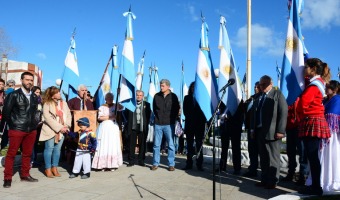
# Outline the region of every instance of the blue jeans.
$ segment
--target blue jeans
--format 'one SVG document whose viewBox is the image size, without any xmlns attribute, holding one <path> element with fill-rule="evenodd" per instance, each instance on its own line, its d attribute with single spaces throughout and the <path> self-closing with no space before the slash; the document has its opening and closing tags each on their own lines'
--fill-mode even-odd
<svg viewBox="0 0 340 200">
<path fill-rule="evenodd" d="M 50 139 L 46 141 L 45 140 L 44 158 L 45 164 L 45 168 L 48 169 L 52 167 L 57 167 L 59 162 L 61 149 L 62 144 L 64 140 L 64 136 L 58 143 L 59 144 L 55 144 L 55 139 L 54 137 Z"/>
<path fill-rule="evenodd" d="M 163 133 L 165 135 L 167 143 L 168 143 L 168 165 L 171 166 L 175 166 L 175 161 L 174 163 L 175 155 L 175 149 L 173 141 L 173 137 L 175 129 L 175 124 L 170 124 L 172 125 L 155 125 L 154 139 L 153 154 L 153 164 L 154 166 L 158 166 L 160 163 L 160 146 L 162 142 Z"/>
<path fill-rule="evenodd" d="M 178 152 L 179 142 L 179 137 L 175 134 L 173 134 L 173 140 L 175 151 L 176 154 Z"/>
</svg>

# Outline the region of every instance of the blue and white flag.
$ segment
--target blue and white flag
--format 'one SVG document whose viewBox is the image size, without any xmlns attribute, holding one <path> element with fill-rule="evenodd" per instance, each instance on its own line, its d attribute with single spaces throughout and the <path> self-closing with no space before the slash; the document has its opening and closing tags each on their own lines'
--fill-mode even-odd
<svg viewBox="0 0 340 200">
<path fill-rule="evenodd" d="M 117 58 L 118 52 L 118 46 L 116 45 L 114 45 L 112 49 L 112 67 L 109 71 L 110 75 L 111 85 L 110 89 L 111 91 L 114 95 L 114 102 L 116 101 L 118 85 L 119 81 L 119 74 Z"/>
<path fill-rule="evenodd" d="M 282 66 L 281 75 L 281 83 L 280 88 L 283 94 L 286 98 L 288 105 L 290 105 L 295 102 L 296 98 L 301 94 L 305 87 L 304 74 L 304 52 L 306 52 L 306 49 L 304 45 L 303 38 L 301 30 L 300 21 L 300 15 L 302 11 L 302 3 L 298 0 L 292 0 L 289 12 L 288 28 L 287 32 L 287 36 L 285 44 L 285 49 Z"/>
<path fill-rule="evenodd" d="M 129 9 L 129 12 L 124 12 L 123 16 L 127 17 L 127 28 L 125 36 L 124 47 L 123 47 L 121 64 L 120 73 L 122 75 L 121 80 L 121 87 L 119 101 L 124 107 L 133 112 L 135 111 L 136 104 L 135 85 L 135 75 L 134 58 L 134 54 L 132 41 L 133 39 L 132 26 L 132 22 L 136 17 Z"/>
<path fill-rule="evenodd" d="M 136 90 L 142 90 L 143 75 L 144 71 L 144 64 L 145 50 L 144 53 L 139 63 L 138 64 L 138 69 L 136 79 Z"/>
<path fill-rule="evenodd" d="M 153 69 L 154 69 L 154 82 L 155 88 L 157 92 L 160 91 L 160 85 L 158 73 L 158 69 L 155 65 Z"/>
<path fill-rule="evenodd" d="M 218 90 L 220 90 L 227 84 L 229 79 L 235 79 L 235 84 L 231 85 L 226 89 L 226 93 L 222 100 L 222 101 L 226 106 L 227 111 L 230 115 L 234 115 L 242 98 L 242 94 L 241 85 L 235 65 L 235 63 L 228 35 L 226 28 L 226 20 L 222 15 L 220 18 L 220 29 L 219 40 L 220 58 L 220 62 L 218 84 Z M 222 92 L 218 95 L 221 99 L 223 93 Z"/>
<path fill-rule="evenodd" d="M 151 67 L 148 69 L 150 70 L 149 75 L 149 89 L 147 97 L 147 102 L 150 103 L 151 107 L 150 105 L 152 112 L 153 110 L 153 105 L 152 107 L 153 103 L 154 96 L 156 93 L 156 89 L 155 85 L 153 81 L 154 79 L 152 77 L 152 72 L 153 68 Z"/>
<path fill-rule="evenodd" d="M 196 100 L 199 105 L 205 116 L 207 121 L 211 118 L 217 106 L 218 102 L 217 83 L 212 63 L 208 40 L 208 26 L 203 20 L 202 22 L 201 31 L 201 35 L 199 47 L 198 58 L 198 62 L 196 70 L 195 81 L 194 95 Z"/>
<path fill-rule="evenodd" d="M 78 95 L 77 92 L 77 88 L 79 84 L 79 73 L 77 60 L 76 49 L 76 45 L 74 37 L 74 33 L 71 38 L 71 43 L 66 56 L 65 61 L 65 66 L 62 80 L 62 84 L 61 91 L 66 94 L 68 99 L 74 98 Z"/>
<path fill-rule="evenodd" d="M 110 84 L 111 81 L 110 80 L 109 72 L 107 69 L 104 73 L 103 79 L 101 83 L 99 84 L 101 84 L 97 94 L 96 95 L 96 108 L 98 108 L 105 103 L 105 95 L 111 91 Z"/>
<path fill-rule="evenodd" d="M 181 116 L 181 122 L 183 122 L 183 120 L 185 120 L 184 112 L 183 111 L 183 106 L 184 98 L 187 94 L 188 96 L 188 86 L 186 85 L 184 73 L 184 65 L 182 62 L 182 73 L 181 77 L 180 92 L 180 100 Z M 182 123 L 182 127 L 184 127 L 184 124 Z"/>
</svg>

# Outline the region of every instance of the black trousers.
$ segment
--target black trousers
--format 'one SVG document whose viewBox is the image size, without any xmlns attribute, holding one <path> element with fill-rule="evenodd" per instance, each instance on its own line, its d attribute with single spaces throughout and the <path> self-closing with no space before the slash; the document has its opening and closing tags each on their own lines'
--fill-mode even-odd
<svg viewBox="0 0 340 200">
<path fill-rule="evenodd" d="M 187 158 L 186 165 L 190 167 L 193 165 L 193 156 L 197 154 L 195 153 L 200 150 L 202 146 L 203 142 L 204 133 L 204 129 L 203 131 L 190 132 L 186 132 L 187 148 Z M 199 155 L 197 155 L 196 166 L 201 167 L 203 163 L 203 151 L 201 150 Z M 195 145 L 194 147 L 194 143 L 195 141 Z"/>
<path fill-rule="evenodd" d="M 287 139 L 287 146 L 288 166 L 288 174 L 294 174 L 297 166 L 296 157 L 296 155 L 299 155 L 299 162 L 300 166 L 299 171 L 300 176 L 302 176 L 307 175 L 307 171 L 306 173 L 308 162 L 306 152 L 303 143 L 302 139 L 298 138 L 298 128 L 294 128 L 296 129 L 288 130 L 286 131 Z"/>
<path fill-rule="evenodd" d="M 258 156 L 259 158 L 259 153 L 257 143 L 255 138 L 251 138 L 250 131 L 249 129 L 247 134 L 248 136 L 248 150 L 250 162 L 248 169 L 251 173 L 255 173 L 257 172 L 258 164 L 259 166 L 259 161 Z"/>
<path fill-rule="evenodd" d="M 138 163 L 142 164 L 143 162 L 144 164 L 145 156 L 145 152 L 146 140 L 145 135 L 143 131 L 139 131 L 133 130 L 132 131 L 129 137 L 129 154 L 128 159 L 130 164 L 134 164 L 135 162 L 135 150 L 137 139 L 138 138 L 139 151 L 138 156 Z"/>
<path fill-rule="evenodd" d="M 221 155 L 220 166 L 221 168 L 225 168 L 228 156 L 228 155 L 229 144 L 231 140 L 232 150 L 232 157 L 233 167 L 235 171 L 237 171 L 241 170 L 241 137 L 242 127 L 237 128 L 231 125 L 227 122 L 226 122 L 219 128 L 221 128 L 220 132 L 222 144 L 222 150 Z"/>
<path fill-rule="evenodd" d="M 303 140 L 304 146 L 306 150 L 307 157 L 309 161 L 311 174 L 312 178 L 312 187 L 316 189 L 320 189 L 320 180 L 321 170 L 321 166 L 318 154 L 320 142 L 321 139 L 316 137 L 303 137 Z"/>
</svg>

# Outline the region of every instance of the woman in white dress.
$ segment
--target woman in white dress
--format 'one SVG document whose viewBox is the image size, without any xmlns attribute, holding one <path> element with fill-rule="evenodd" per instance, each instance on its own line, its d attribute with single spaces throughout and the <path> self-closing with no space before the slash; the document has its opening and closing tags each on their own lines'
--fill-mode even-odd
<svg viewBox="0 0 340 200">
<path fill-rule="evenodd" d="M 340 153 L 340 126 L 340 102 L 339 87 L 340 85 L 338 81 L 332 79 L 326 86 L 326 90 L 327 98 L 324 103 L 325 109 L 325 116 L 331 131 L 331 137 L 327 139 L 322 140 L 322 143 L 320 151 L 321 173 L 320 181 L 323 191 L 333 191 L 340 190 L 340 161 L 339 157 Z"/>
<path fill-rule="evenodd" d="M 115 105 L 113 102 L 114 97 L 112 93 L 107 93 L 105 96 L 106 103 L 99 107 L 98 121 L 101 122 L 96 132 L 97 136 L 97 148 L 93 160 L 92 164 L 92 168 L 99 170 L 106 171 L 113 171 L 123 164 L 123 159 L 121 147 L 120 131 L 118 125 L 116 121 L 115 110 Z"/>
</svg>

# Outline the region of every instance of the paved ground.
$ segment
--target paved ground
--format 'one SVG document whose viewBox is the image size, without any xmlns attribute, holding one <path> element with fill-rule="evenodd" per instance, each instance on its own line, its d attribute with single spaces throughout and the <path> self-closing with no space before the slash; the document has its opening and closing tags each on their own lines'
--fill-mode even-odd
<svg viewBox="0 0 340 200">
<path fill-rule="evenodd" d="M 83 180 L 79 177 L 72 179 L 68 179 L 67 167 L 61 167 L 60 170 L 62 177 L 58 178 L 46 178 L 43 173 L 43 168 L 35 168 L 31 169 L 31 175 L 35 178 L 39 179 L 39 183 L 33 183 L 21 182 L 17 170 L 13 178 L 12 186 L 9 190 L 0 186 L 0 194 L 1 200 L 28 199 L 98 199 L 162 199 L 184 199 L 188 200 L 193 199 L 213 199 L 213 182 L 211 158 L 205 157 L 204 167 L 205 171 L 201 172 L 195 169 L 188 171 L 181 170 L 185 165 L 186 158 L 182 156 L 176 156 L 176 170 L 172 172 L 167 171 L 166 161 L 166 156 L 161 157 L 162 164 L 158 170 L 152 172 L 149 168 L 152 159 L 151 154 L 147 154 L 146 162 L 148 167 L 135 166 L 131 167 L 122 166 L 117 170 L 113 172 L 91 172 L 91 178 Z M 276 189 L 269 190 L 253 186 L 259 179 L 251 179 L 240 176 L 231 175 L 232 168 L 228 166 L 228 173 L 217 173 L 215 177 L 215 195 L 216 199 L 231 199 L 242 200 L 269 199 L 284 194 L 295 192 L 298 188 L 292 183 L 280 183 Z M 4 180 L 2 171 L 0 174 L 0 180 Z M 282 199 L 298 199 L 298 197 L 292 198 L 283 197 Z M 242 172 L 246 172 L 245 168 Z"/>
</svg>

